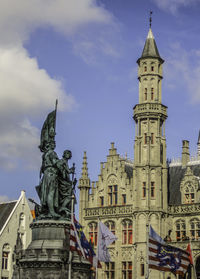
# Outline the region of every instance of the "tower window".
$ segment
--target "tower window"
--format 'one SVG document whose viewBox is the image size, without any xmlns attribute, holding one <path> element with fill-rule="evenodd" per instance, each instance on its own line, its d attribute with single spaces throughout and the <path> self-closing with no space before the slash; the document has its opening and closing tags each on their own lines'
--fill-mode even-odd
<svg viewBox="0 0 200 279">
<path fill-rule="evenodd" d="M 147 66 L 144 66 L 144 72 L 148 71 L 147 70 Z"/>
<path fill-rule="evenodd" d="M 144 144 L 147 144 L 147 133 L 144 133 Z"/>
<path fill-rule="evenodd" d="M 155 99 L 154 98 L 154 88 L 151 88 L 151 100 Z"/>
<path fill-rule="evenodd" d="M 122 194 L 122 204 L 125 205 L 126 203 L 126 194 Z"/>
<path fill-rule="evenodd" d="M 151 71 L 154 71 L 154 66 L 151 66 Z"/>
<path fill-rule="evenodd" d="M 144 263 L 142 263 L 141 266 L 141 276 L 144 276 L 144 272 L 145 274 L 144 269 Z"/>
<path fill-rule="evenodd" d="M 151 182 L 151 197 L 155 197 L 155 182 Z"/>
<path fill-rule="evenodd" d="M 154 133 L 151 133 L 151 144 L 154 144 Z"/>
<path fill-rule="evenodd" d="M 122 278 L 125 279 L 132 279 L 132 262 L 122 262 Z"/>
<path fill-rule="evenodd" d="M 111 185 L 113 186 L 108 186 L 108 191 L 109 205 L 117 205 L 118 201 L 118 186 L 116 185 Z"/>
<path fill-rule="evenodd" d="M 144 97 L 145 100 L 147 100 L 147 88 L 145 88 Z"/>
<path fill-rule="evenodd" d="M 146 197 L 146 182 L 143 182 L 142 196 L 145 197 Z"/>
<path fill-rule="evenodd" d="M 104 206 L 104 197 L 102 195 L 100 198 L 100 206 Z"/>
<path fill-rule="evenodd" d="M 97 223 L 90 223 L 89 226 L 89 238 L 92 244 L 94 244 L 96 247 L 97 243 Z"/>
<path fill-rule="evenodd" d="M 132 244 L 132 222 L 128 220 L 124 220 L 122 224 L 122 244 Z"/>
</svg>

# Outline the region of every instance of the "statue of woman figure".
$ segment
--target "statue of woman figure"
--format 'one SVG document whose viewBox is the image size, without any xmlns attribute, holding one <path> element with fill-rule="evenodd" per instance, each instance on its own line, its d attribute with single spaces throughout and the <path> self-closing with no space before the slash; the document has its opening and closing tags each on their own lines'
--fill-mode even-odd
<svg viewBox="0 0 200 279">
<path fill-rule="evenodd" d="M 75 168 L 73 164 L 73 167 L 69 168 L 68 161 L 72 156 L 72 152 L 69 150 L 65 150 L 63 153 L 62 159 L 61 159 L 57 162 L 57 166 L 59 171 L 58 173 L 58 177 L 59 183 L 58 181 L 59 187 L 58 185 L 59 197 L 59 212 L 63 212 L 70 216 L 71 210 L 71 204 L 73 188 L 73 182 L 70 178 L 70 174 L 74 174 L 75 172 Z"/>
<path fill-rule="evenodd" d="M 41 203 L 42 211 L 43 212 L 47 211 L 48 213 L 44 216 L 46 217 L 55 218 L 59 218 L 60 216 L 61 215 L 57 214 L 55 210 L 58 209 L 58 174 L 57 163 L 59 159 L 55 151 L 54 152 L 55 146 L 55 142 L 53 141 L 46 146 L 46 152 L 43 154 L 42 161 L 41 173 L 43 173 L 42 179 L 39 186 L 40 188 L 40 199 Z"/>
</svg>

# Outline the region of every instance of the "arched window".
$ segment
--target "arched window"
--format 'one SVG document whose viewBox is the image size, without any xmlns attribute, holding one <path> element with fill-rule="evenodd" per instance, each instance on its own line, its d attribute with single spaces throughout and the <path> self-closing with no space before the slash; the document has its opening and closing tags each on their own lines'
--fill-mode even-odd
<svg viewBox="0 0 200 279">
<path fill-rule="evenodd" d="M 200 238 L 200 220 L 196 219 L 194 219 L 190 221 L 190 236 L 191 240 L 199 240 Z"/>
<path fill-rule="evenodd" d="M 116 185 L 109 185 L 108 188 L 108 204 L 111 205 L 117 205 L 118 201 L 118 186 Z"/>
<path fill-rule="evenodd" d="M 183 220 L 178 220 L 176 223 L 176 240 L 179 241 L 183 240 L 186 236 L 186 228 L 185 221 Z"/>
<path fill-rule="evenodd" d="M 147 70 L 147 66 L 144 66 L 144 72 L 148 71 Z"/>
<path fill-rule="evenodd" d="M 130 220 L 124 220 L 122 223 L 122 244 L 132 244 L 132 221 Z"/>
<path fill-rule="evenodd" d="M 186 204 L 190 204 L 195 202 L 194 188 L 195 187 L 191 186 L 191 183 L 187 183 L 187 185 L 184 189 L 184 200 Z"/>
<path fill-rule="evenodd" d="M 97 227 L 97 223 L 95 222 L 93 222 L 89 224 L 89 238 L 92 244 L 96 246 L 97 244 L 97 232 L 98 228 Z"/>
</svg>

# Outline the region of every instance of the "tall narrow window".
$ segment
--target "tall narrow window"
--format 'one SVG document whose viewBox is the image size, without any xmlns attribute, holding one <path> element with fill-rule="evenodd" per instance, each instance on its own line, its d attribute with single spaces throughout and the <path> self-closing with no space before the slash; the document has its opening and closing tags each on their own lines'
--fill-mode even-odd
<svg viewBox="0 0 200 279">
<path fill-rule="evenodd" d="M 151 133 L 151 144 L 154 144 L 154 133 Z"/>
<path fill-rule="evenodd" d="M 122 244 L 132 244 L 132 221 L 128 220 L 124 220 L 122 224 Z"/>
<path fill-rule="evenodd" d="M 183 220 L 178 220 L 176 223 L 176 240 L 179 241 L 183 240 L 186 235 L 186 228 L 185 221 Z"/>
<path fill-rule="evenodd" d="M 100 198 L 100 205 L 101 207 L 104 206 L 104 197 L 102 195 Z"/>
<path fill-rule="evenodd" d="M 118 203 L 118 186 L 116 185 L 111 185 L 113 186 L 108 186 L 108 201 L 109 205 L 117 205 Z"/>
<path fill-rule="evenodd" d="M 2 270 L 7 270 L 8 268 L 8 259 L 9 253 L 8 252 L 4 252 L 3 250 L 2 255 Z"/>
<path fill-rule="evenodd" d="M 97 244 L 97 223 L 90 223 L 89 226 L 89 238 L 92 244 L 96 246 Z"/>
<path fill-rule="evenodd" d="M 114 279 L 115 277 L 115 263 L 113 262 L 106 262 L 105 265 L 105 272 L 104 270 L 105 274 L 105 278 L 108 279 Z"/>
<path fill-rule="evenodd" d="M 145 273 L 144 268 L 144 263 L 142 263 L 140 268 L 141 270 L 141 276 L 144 276 Z"/>
<path fill-rule="evenodd" d="M 126 194 L 122 194 L 122 204 L 125 205 L 126 203 Z"/>
<path fill-rule="evenodd" d="M 132 262 L 122 262 L 122 279 L 132 279 Z"/>
<path fill-rule="evenodd" d="M 147 70 L 147 66 L 144 66 L 144 72 L 148 71 Z"/>
<path fill-rule="evenodd" d="M 151 197 L 155 197 L 155 182 L 151 182 Z"/>
<path fill-rule="evenodd" d="M 143 186 L 142 193 L 143 198 L 146 197 L 146 182 L 143 182 Z"/>
<path fill-rule="evenodd" d="M 151 71 L 154 71 L 154 66 L 151 66 Z"/>
<path fill-rule="evenodd" d="M 151 100 L 155 99 L 154 98 L 154 88 L 151 88 Z"/>
<path fill-rule="evenodd" d="M 147 100 L 147 88 L 145 88 L 144 97 L 145 100 Z"/>
<path fill-rule="evenodd" d="M 147 144 L 147 133 L 144 133 L 144 144 Z"/>
</svg>

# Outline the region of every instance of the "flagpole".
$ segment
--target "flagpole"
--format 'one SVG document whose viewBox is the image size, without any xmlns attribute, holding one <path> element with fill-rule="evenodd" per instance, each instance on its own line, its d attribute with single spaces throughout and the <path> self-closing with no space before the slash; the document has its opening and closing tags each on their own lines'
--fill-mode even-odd
<svg viewBox="0 0 200 279">
<path fill-rule="evenodd" d="M 74 171 L 72 174 L 72 189 L 71 204 L 71 221 L 70 225 L 72 225 L 74 222 L 74 203 L 75 197 L 74 190 L 75 192 L 74 176 Z M 69 250 L 69 266 L 68 275 L 68 279 L 71 279 L 72 265 L 72 252 L 69 248 L 70 252 Z M 56 99 L 56 111 L 57 109 L 57 102 L 58 102 Z M 75 170 L 75 165 L 73 162 L 73 167 Z"/>
<path fill-rule="evenodd" d="M 191 249 L 192 258 L 193 264 L 194 275 L 194 279 L 197 279 L 195 267 L 193 253 L 193 249 L 191 241 L 191 238 L 189 241 Z"/>
<path fill-rule="evenodd" d="M 96 278 L 94 279 L 98 279 L 98 246 L 99 232 L 99 225 L 100 219 L 98 216 L 98 224 L 97 237 L 97 247 L 96 252 L 97 258 L 96 271 Z"/>
<path fill-rule="evenodd" d="M 72 252 L 70 249 L 69 254 L 69 264 L 68 275 L 68 279 L 71 279 L 72 263 L 71 265 L 72 261 Z M 73 223 L 74 209 L 74 193 L 72 194 L 71 207 L 71 224 Z"/>
<path fill-rule="evenodd" d="M 149 277 L 149 223 L 147 223 L 146 226 L 146 234 L 147 240 L 146 255 L 146 274 L 145 279 L 148 279 Z"/>
</svg>

